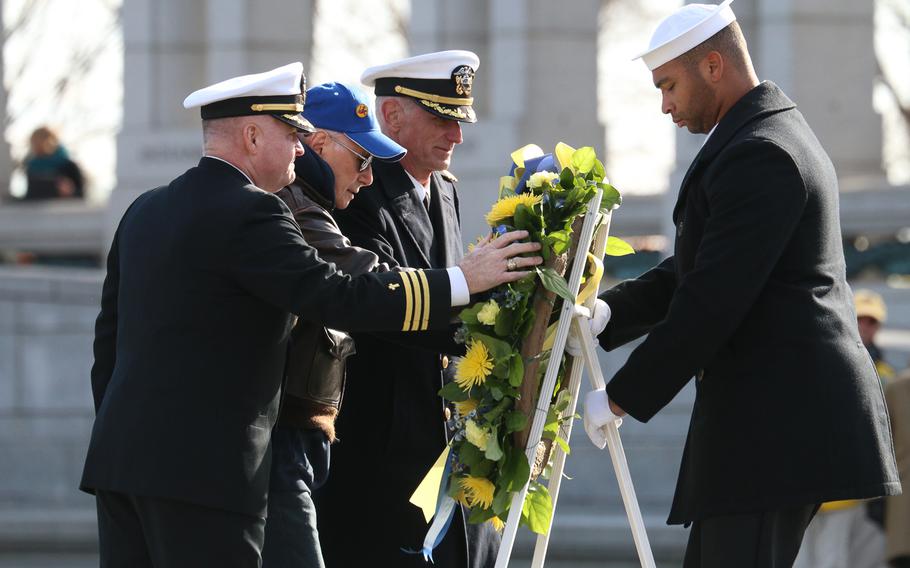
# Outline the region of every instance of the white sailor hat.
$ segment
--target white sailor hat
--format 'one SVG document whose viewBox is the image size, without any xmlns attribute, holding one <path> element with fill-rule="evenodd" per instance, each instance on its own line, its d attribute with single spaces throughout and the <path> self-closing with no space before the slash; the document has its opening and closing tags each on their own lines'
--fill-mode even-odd
<svg viewBox="0 0 910 568">
<path fill-rule="evenodd" d="M 725 0 L 718 5 L 710 4 L 688 4 L 681 7 L 675 12 L 667 17 L 658 25 L 651 38 L 648 50 L 635 58 L 642 58 L 649 70 L 653 70 L 694 48 L 737 19 L 729 5 L 734 0 Z"/>
<path fill-rule="evenodd" d="M 369 68 L 365 70 L 361 76 L 361 82 L 367 86 L 374 86 L 376 96 L 401 96 L 410 97 L 419 102 L 423 109 L 433 114 L 447 119 L 471 123 L 476 122 L 476 115 L 472 107 L 473 102 L 472 91 L 473 80 L 479 65 L 479 58 L 475 53 L 463 50 L 449 50 L 420 55 Z"/>
<path fill-rule="evenodd" d="M 314 128 L 301 114 L 304 108 L 306 88 L 302 62 L 295 62 L 266 72 L 235 77 L 198 90 L 190 94 L 183 102 L 184 108 L 200 107 L 202 120 L 239 116 L 256 115 L 269 115 L 304 132 L 314 132 Z"/>
</svg>

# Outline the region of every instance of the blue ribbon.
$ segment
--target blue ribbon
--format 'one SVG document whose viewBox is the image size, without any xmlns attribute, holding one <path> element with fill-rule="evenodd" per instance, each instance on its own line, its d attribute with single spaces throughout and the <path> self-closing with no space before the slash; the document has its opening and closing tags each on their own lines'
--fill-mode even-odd
<svg viewBox="0 0 910 568">
<path fill-rule="evenodd" d="M 453 450 L 446 461 L 441 480 L 437 500 L 436 512 L 420 550 L 415 550 L 400 548 L 404 552 L 410 554 L 419 554 L 423 555 L 424 560 L 433 563 L 432 551 L 438 546 L 445 536 L 451 524 L 457 504 L 447 493 L 448 483 L 455 457 Z"/>
</svg>

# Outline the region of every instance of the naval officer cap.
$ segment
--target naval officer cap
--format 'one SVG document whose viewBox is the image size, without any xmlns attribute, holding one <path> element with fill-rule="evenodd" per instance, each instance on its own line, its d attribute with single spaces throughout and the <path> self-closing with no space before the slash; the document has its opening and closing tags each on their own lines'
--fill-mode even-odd
<svg viewBox="0 0 910 568">
<path fill-rule="evenodd" d="M 736 16 L 730 7 L 732 0 L 725 0 L 719 4 L 686 4 L 660 22 L 652 36 L 647 50 L 636 58 L 641 58 L 651 71 L 694 48 L 736 20 Z"/>
<path fill-rule="evenodd" d="M 424 110 L 440 117 L 461 122 L 476 123 L 476 115 L 472 107 L 473 102 L 472 91 L 473 80 L 479 65 L 479 58 L 474 52 L 460 50 L 449 50 L 420 55 L 369 68 L 364 71 L 360 81 L 367 86 L 374 86 L 376 96 L 394 96 L 409 97 L 416 100 Z"/>
<path fill-rule="evenodd" d="M 295 62 L 266 72 L 235 77 L 209 86 L 191 93 L 183 102 L 184 109 L 200 107 L 202 120 L 251 115 L 269 115 L 304 132 L 314 132 L 314 128 L 301 114 L 304 108 L 306 88 L 302 62 Z"/>
</svg>

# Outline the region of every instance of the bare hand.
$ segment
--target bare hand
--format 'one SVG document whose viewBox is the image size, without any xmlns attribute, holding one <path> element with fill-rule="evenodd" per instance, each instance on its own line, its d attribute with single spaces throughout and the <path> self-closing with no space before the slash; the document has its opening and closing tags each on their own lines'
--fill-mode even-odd
<svg viewBox="0 0 910 568">
<path fill-rule="evenodd" d="M 535 266 L 541 264 L 543 260 L 540 256 L 528 257 L 520 257 L 520 255 L 540 250 L 540 244 L 535 242 L 529 243 L 516 242 L 528 236 L 528 231 L 521 230 L 506 233 L 495 239 L 488 236 L 475 246 L 474 250 L 462 259 L 458 265 L 463 272 L 470 294 L 482 292 L 504 283 L 516 281 L 527 276 L 531 273 L 521 269 Z"/>
</svg>

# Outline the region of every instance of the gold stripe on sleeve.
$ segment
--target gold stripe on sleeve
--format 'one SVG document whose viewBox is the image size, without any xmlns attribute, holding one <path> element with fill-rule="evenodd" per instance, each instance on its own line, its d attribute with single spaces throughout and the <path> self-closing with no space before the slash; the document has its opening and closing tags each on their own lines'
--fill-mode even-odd
<svg viewBox="0 0 910 568">
<path fill-rule="evenodd" d="M 411 281 L 411 285 L 414 295 L 414 307 L 411 325 L 410 328 L 411 331 L 419 331 L 420 327 L 422 302 L 422 292 L 418 277 L 414 271 L 405 272 L 409 277 Z"/>
<path fill-rule="evenodd" d="M 411 282 L 409 278 L 405 276 L 408 272 L 398 272 L 402 280 L 405 299 L 405 313 L 403 323 L 402 331 L 410 331 L 410 326 L 414 304 L 411 286 Z"/>
<path fill-rule="evenodd" d="M 428 323 L 430 308 L 430 288 L 424 271 L 420 270 L 418 273 L 418 277 L 423 289 L 423 314 L 420 331 L 424 331 L 428 329 Z"/>
</svg>

